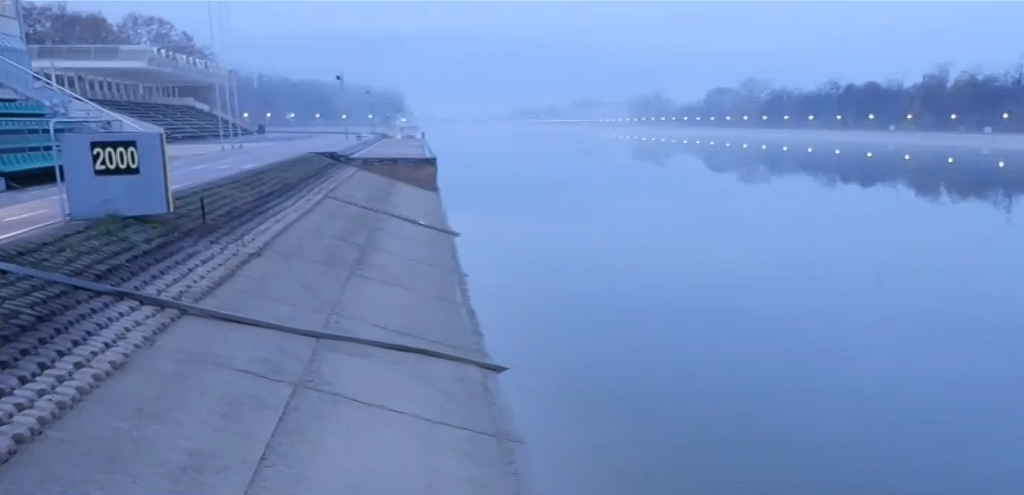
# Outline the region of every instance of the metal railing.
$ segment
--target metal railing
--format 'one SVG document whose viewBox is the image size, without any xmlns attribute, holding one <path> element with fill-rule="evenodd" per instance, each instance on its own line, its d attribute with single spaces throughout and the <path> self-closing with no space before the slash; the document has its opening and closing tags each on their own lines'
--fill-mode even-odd
<svg viewBox="0 0 1024 495">
<path fill-rule="evenodd" d="M 33 60 L 46 59 L 92 60 L 97 59 L 123 58 L 121 55 L 120 46 L 116 45 L 33 45 L 28 48 Z"/>
<path fill-rule="evenodd" d="M 152 47 L 140 45 L 30 45 L 29 50 L 32 59 L 37 61 L 56 60 L 110 60 L 141 61 L 151 66 L 158 67 L 170 67 L 192 69 L 198 70 L 221 76 L 226 72 L 213 61 L 182 54 L 164 48 Z"/>
<path fill-rule="evenodd" d="M 48 104 L 55 114 L 70 116 L 74 106 L 82 106 L 93 111 L 86 115 L 79 115 L 80 118 L 115 120 L 119 121 L 133 129 L 143 131 L 141 127 L 106 109 L 95 103 L 72 92 L 37 74 L 32 70 L 21 65 L 5 57 L 0 56 L 0 66 L 7 70 L 12 70 L 23 76 L 18 78 L 9 78 L 3 82 L 12 89 L 28 97 Z M 19 83 L 27 80 L 28 84 L 18 87 Z"/>
</svg>

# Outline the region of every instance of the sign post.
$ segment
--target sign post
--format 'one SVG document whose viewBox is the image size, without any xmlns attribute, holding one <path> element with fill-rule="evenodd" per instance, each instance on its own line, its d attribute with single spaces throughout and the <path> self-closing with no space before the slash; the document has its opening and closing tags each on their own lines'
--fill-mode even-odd
<svg viewBox="0 0 1024 495">
<path fill-rule="evenodd" d="M 66 133 L 60 136 L 60 146 L 69 216 L 71 220 L 87 220 L 110 216 L 145 216 L 166 214 L 173 211 L 173 196 L 171 192 L 163 133 L 131 132 L 104 132 L 100 133 Z"/>
</svg>

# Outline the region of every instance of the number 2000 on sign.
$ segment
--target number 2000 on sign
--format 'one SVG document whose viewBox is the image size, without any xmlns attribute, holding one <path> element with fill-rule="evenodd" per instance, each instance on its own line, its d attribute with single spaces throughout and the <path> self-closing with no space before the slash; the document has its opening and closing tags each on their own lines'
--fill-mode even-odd
<svg viewBox="0 0 1024 495">
<path fill-rule="evenodd" d="M 140 173 L 140 162 L 136 141 L 120 141 L 118 142 L 91 142 L 91 148 L 93 171 L 95 175 L 135 175 Z"/>
</svg>

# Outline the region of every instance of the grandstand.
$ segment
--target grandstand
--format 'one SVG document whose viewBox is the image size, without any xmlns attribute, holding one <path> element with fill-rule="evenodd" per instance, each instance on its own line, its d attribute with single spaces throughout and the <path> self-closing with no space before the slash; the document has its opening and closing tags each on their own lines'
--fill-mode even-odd
<svg viewBox="0 0 1024 495">
<path fill-rule="evenodd" d="M 34 170 L 52 168 L 55 161 L 48 128 L 40 125 L 47 116 L 47 107 L 41 103 L 21 100 L 0 100 L 0 169 L 9 175 L 16 176 Z"/>
<path fill-rule="evenodd" d="M 72 92 L 118 114 L 159 127 L 165 132 L 168 141 L 208 139 L 224 136 L 251 135 L 251 131 L 229 115 L 238 113 L 222 110 L 233 106 L 222 90 L 220 111 L 217 107 L 216 84 L 226 87 L 228 72 L 210 61 L 180 54 L 161 48 L 133 45 L 36 45 L 28 47 L 33 70 L 40 76 L 60 87 Z"/>
<path fill-rule="evenodd" d="M 33 86 L 32 73 L 27 69 L 30 63 L 20 18 L 20 2 L 0 1 L 0 56 L 4 60 L 0 65 L 0 191 L 6 189 L 12 180 L 39 171 L 49 171 L 51 177 L 56 161 L 49 131 L 49 119 L 55 115 L 48 103 L 64 101 L 60 96 Z M 53 98 L 32 98 L 28 94 L 39 95 L 43 93 Z M 62 126 L 56 132 L 64 132 L 66 127 Z"/>
<path fill-rule="evenodd" d="M 217 102 L 216 84 L 225 82 L 227 72 L 212 62 L 146 46 L 26 46 L 20 0 L 0 0 L 0 191 L 54 179 L 61 162 L 60 150 L 55 139 L 60 133 L 73 132 L 145 131 L 163 132 L 168 142 L 248 135 L 253 133 L 230 117 L 233 112 L 219 110 L 210 104 Z M 231 108 L 227 96 L 221 95 L 219 108 Z"/>
</svg>

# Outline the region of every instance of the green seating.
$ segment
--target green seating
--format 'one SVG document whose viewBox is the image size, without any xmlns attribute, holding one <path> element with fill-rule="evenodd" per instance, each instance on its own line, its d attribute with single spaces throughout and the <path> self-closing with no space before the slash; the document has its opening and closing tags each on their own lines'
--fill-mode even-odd
<svg viewBox="0 0 1024 495">
<path fill-rule="evenodd" d="M 0 101 L 0 115 L 19 116 L 23 116 L 28 117 L 33 116 L 37 116 L 41 117 L 46 115 L 48 111 L 45 105 L 39 102 L 31 101 Z"/>
<path fill-rule="evenodd" d="M 0 132 L 6 129 L 46 129 L 48 132 L 49 123 L 49 119 L 35 118 L 4 118 L 0 117 Z"/>
<path fill-rule="evenodd" d="M 54 167 L 56 162 L 54 153 L 49 151 L 43 152 L 20 153 L 10 154 L 0 154 L 0 175 L 6 175 L 36 170 L 40 170 Z"/>
<path fill-rule="evenodd" d="M 0 177 L 26 173 L 32 175 L 52 173 L 59 159 L 50 147 L 52 143 L 50 132 L 50 111 L 44 103 L 29 100 L 7 101 L 0 101 Z M 54 130 L 57 134 L 80 131 L 84 125 L 73 122 L 57 122 Z"/>
<path fill-rule="evenodd" d="M 43 133 L 34 133 L 30 134 L 18 133 L 0 133 L 0 150 L 9 149 L 47 146 L 51 146 L 51 138 L 48 132 Z"/>
</svg>

